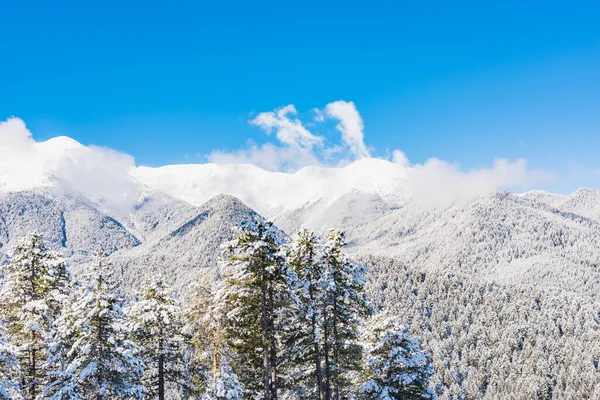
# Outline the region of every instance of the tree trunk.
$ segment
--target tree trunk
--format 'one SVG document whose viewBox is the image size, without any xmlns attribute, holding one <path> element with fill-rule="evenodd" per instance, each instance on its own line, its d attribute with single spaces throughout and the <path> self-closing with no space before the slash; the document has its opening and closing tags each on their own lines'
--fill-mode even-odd
<svg viewBox="0 0 600 400">
<path fill-rule="evenodd" d="M 270 359 L 271 367 L 271 400 L 277 400 L 277 346 L 275 335 L 275 327 L 273 321 L 270 321 L 270 343 L 271 347 L 270 351 L 271 355 Z M 273 294 L 273 289 L 269 287 L 269 309 L 272 310 L 275 308 Z"/>
<path fill-rule="evenodd" d="M 314 288 L 311 282 L 309 290 L 309 297 L 313 308 L 311 318 L 311 324 L 312 338 L 314 345 L 314 352 L 315 356 L 314 358 L 316 373 L 316 386 L 318 399 L 322 399 L 322 377 L 320 355 L 320 349 L 319 344 L 317 340 L 317 332 L 316 309 L 314 297 Z"/>
<path fill-rule="evenodd" d="M 337 317 L 338 313 L 337 306 L 337 299 L 334 299 L 333 306 L 333 352 L 334 362 L 335 368 L 333 372 L 333 381 L 334 385 L 333 400 L 339 400 L 340 396 L 340 392 L 339 373 L 340 369 L 339 348 L 339 343 L 337 327 Z"/>
<path fill-rule="evenodd" d="M 36 382 L 37 368 L 36 363 L 35 334 L 32 330 L 30 333 L 30 339 L 32 347 L 29 352 L 29 371 L 30 379 L 28 391 L 29 392 L 30 400 L 34 400 L 36 396 Z M 35 283 L 35 257 L 32 257 L 30 268 L 31 297 L 32 302 L 33 301 L 37 300 L 37 293 Z"/>
<path fill-rule="evenodd" d="M 266 272 L 263 267 L 262 275 L 261 290 L 262 299 L 261 325 L 263 340 L 263 365 L 264 383 L 263 381 L 264 389 L 264 400 L 270 400 L 270 390 L 271 392 L 270 382 L 269 349 L 269 333 L 267 327 L 267 303 Z"/>
<path fill-rule="evenodd" d="M 162 334 L 161 330 L 161 337 L 159 340 L 159 349 L 158 372 L 158 396 L 159 400 L 165 400 L 165 391 L 164 368 L 164 356 Z"/>
<path fill-rule="evenodd" d="M 331 373 L 329 359 L 329 328 L 327 323 L 328 319 L 327 311 L 325 309 L 324 314 L 324 365 L 325 369 L 324 384 L 324 400 L 331 400 L 331 384 L 330 386 L 331 378 Z"/>
<path fill-rule="evenodd" d="M 30 400 L 35 400 L 36 396 L 36 377 L 37 373 L 36 368 L 36 351 L 34 347 L 30 352 L 30 379 L 31 379 L 29 388 L 29 392 Z M 35 333 L 31 332 L 31 339 L 33 343 L 34 338 L 34 334 Z"/>
<path fill-rule="evenodd" d="M 103 379 L 102 368 L 102 358 L 103 348 L 102 350 L 103 337 L 102 339 L 103 334 L 102 323 L 100 322 L 98 326 L 97 336 L 98 344 L 97 343 L 98 353 L 97 357 L 98 363 L 98 369 L 96 378 L 97 390 L 96 400 L 102 400 L 103 397 L 100 392 L 100 387 L 101 389 Z"/>
<path fill-rule="evenodd" d="M 159 400 L 164 400 L 165 398 L 165 391 L 164 370 L 164 356 L 162 353 L 159 357 L 158 368 L 158 396 Z"/>
<path fill-rule="evenodd" d="M 216 326 L 213 330 L 213 385 L 216 385 L 217 380 L 218 366 L 218 347 L 217 330 Z"/>
</svg>

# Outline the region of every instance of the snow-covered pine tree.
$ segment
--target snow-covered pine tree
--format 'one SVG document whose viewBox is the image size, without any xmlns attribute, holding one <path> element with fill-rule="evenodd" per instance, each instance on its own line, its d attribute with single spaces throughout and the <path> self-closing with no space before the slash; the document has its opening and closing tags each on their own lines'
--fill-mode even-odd
<svg viewBox="0 0 600 400">
<path fill-rule="evenodd" d="M 190 287 L 190 291 L 186 301 L 184 333 L 188 344 L 189 376 L 188 380 L 190 391 L 197 393 L 205 392 L 216 385 L 216 380 L 221 366 L 228 354 L 226 339 L 224 306 L 218 298 L 219 289 L 222 285 L 221 281 L 216 279 L 215 274 L 205 269 L 200 272 L 196 281 Z"/>
<path fill-rule="evenodd" d="M 419 340 L 410 336 L 408 330 L 397 318 L 384 314 L 380 314 L 371 318 L 366 324 L 362 336 L 365 366 L 358 394 L 359 398 L 367 400 L 377 400 L 400 399 L 404 400 L 433 399 L 434 395 L 428 384 L 433 371 L 428 354 L 421 348 Z"/>
<path fill-rule="evenodd" d="M 366 269 L 362 264 L 354 262 L 342 252 L 345 245 L 345 236 L 343 232 L 331 228 L 327 234 L 322 245 L 323 281 L 325 296 L 323 312 L 323 344 L 324 348 L 323 373 L 324 382 L 323 386 L 324 400 L 347 398 L 351 380 L 361 369 L 362 350 L 359 341 L 359 319 L 370 314 L 370 302 L 364 291 Z"/>
<path fill-rule="evenodd" d="M 225 273 L 224 288 L 219 294 L 226 307 L 228 320 L 227 331 L 228 344 L 234 355 L 234 368 L 250 395 L 269 400 L 277 398 L 280 379 L 278 375 L 278 329 L 281 323 L 282 310 L 289 305 L 291 272 L 287 268 L 281 239 L 282 233 L 270 223 L 257 216 L 238 225 L 233 241 L 227 244 L 221 268 Z"/>
<path fill-rule="evenodd" d="M 244 385 L 239 380 L 237 376 L 233 371 L 225 358 L 222 358 L 218 369 L 215 374 L 211 376 L 211 380 L 206 391 L 202 397 L 202 400 L 240 400 L 244 399 Z"/>
<path fill-rule="evenodd" d="M 69 301 L 72 299 L 72 294 L 76 288 L 77 282 L 73 278 L 64 259 L 60 254 L 54 252 L 50 254 L 48 273 L 50 274 L 50 284 L 49 288 L 51 294 L 49 303 L 54 317 L 56 319 L 61 315 L 63 308 L 67 306 Z"/>
<path fill-rule="evenodd" d="M 62 295 L 67 278 L 56 274 L 59 269 L 66 268 L 61 258 L 47 249 L 39 233 L 31 233 L 20 239 L 13 252 L 10 263 L 2 268 L 4 279 L 0 296 L 0 310 L 6 323 L 7 335 L 11 342 L 17 345 L 17 352 L 21 373 L 20 387 L 25 397 L 30 400 L 37 399 L 47 381 L 47 353 L 54 320 L 58 315 L 62 306 Z"/>
<path fill-rule="evenodd" d="M 131 334 L 126 328 L 123 306 L 124 301 L 118 291 L 118 286 L 112 277 L 112 272 L 103 262 L 103 255 L 101 251 L 88 274 L 88 286 L 80 287 L 76 295 L 76 301 L 73 301 L 56 323 L 57 330 L 49 359 L 53 368 L 50 374 L 52 381 L 46 388 L 45 397 L 52 400 L 75 399 L 94 399 L 98 400 L 119 399 L 141 399 L 147 390 L 139 383 L 143 372 L 143 361 L 137 357 L 138 349 L 134 342 L 128 339 Z"/>
<path fill-rule="evenodd" d="M 283 327 L 284 347 L 288 349 L 287 353 L 290 357 L 287 361 L 290 365 L 286 387 L 289 397 L 307 399 L 321 399 L 323 383 L 322 372 L 323 350 L 322 345 L 322 310 L 324 298 L 323 285 L 323 267 L 319 252 L 319 237 L 307 229 L 300 229 L 288 247 L 287 264 L 294 272 L 298 278 L 297 283 L 294 287 L 294 300 L 291 304 L 291 314 Z"/>
<path fill-rule="evenodd" d="M 183 361 L 183 346 L 182 325 L 180 311 L 176 300 L 170 295 L 168 287 L 160 277 L 149 281 L 139 293 L 136 302 L 128 309 L 128 316 L 130 323 L 130 329 L 140 350 L 139 355 L 145 365 L 143 381 L 149 395 L 160 400 L 164 400 L 166 387 L 179 391 L 185 375 L 185 365 Z"/>
<path fill-rule="evenodd" d="M 6 330 L 3 322 L 0 320 L 0 400 L 15 400 L 22 399 L 20 394 L 19 381 L 20 370 L 17 355 L 17 349 L 8 340 L 5 334 Z"/>
</svg>

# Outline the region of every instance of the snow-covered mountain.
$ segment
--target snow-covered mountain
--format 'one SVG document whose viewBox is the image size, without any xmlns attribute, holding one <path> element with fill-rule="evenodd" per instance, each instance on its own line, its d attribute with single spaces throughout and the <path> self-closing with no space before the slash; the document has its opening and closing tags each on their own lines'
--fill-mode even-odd
<svg viewBox="0 0 600 400">
<path fill-rule="evenodd" d="M 198 207 L 215 196 L 224 194 L 233 196 L 270 218 L 318 203 L 329 204 L 350 193 L 360 193 L 377 195 L 395 204 L 403 204 L 410 196 L 408 170 L 405 166 L 380 159 L 362 159 L 344 167 L 337 168 L 319 167 L 306 167 L 294 173 L 273 172 L 251 165 L 202 164 L 198 165 L 177 165 L 154 168 L 136 166 L 133 158 L 109 149 L 83 145 L 67 137 L 56 137 L 44 142 L 34 142 L 21 120 L 11 119 L 0 126 L 1 130 L 9 130 L 12 142 L 5 148 L 0 148 L 0 193 L 17 192 L 43 189 L 80 197 L 95 204 L 105 212 L 127 214 L 147 197 L 161 193 Z M 22 138 L 15 142 L 14 136 Z"/>
<path fill-rule="evenodd" d="M 155 260 L 171 252 L 176 254 L 168 262 L 185 269 L 192 264 L 214 265 L 218 244 L 202 245 L 205 234 L 220 240 L 227 236 L 232 224 L 255 209 L 289 233 L 302 226 L 318 229 L 333 226 L 346 230 L 354 253 L 385 255 L 430 269 L 458 271 L 497 281 L 543 282 L 560 287 L 572 287 L 571 280 L 584 279 L 589 285 L 595 282 L 600 233 L 600 190 L 582 189 L 568 196 L 536 191 L 518 195 L 497 191 L 456 201 L 434 202 L 426 207 L 416 198 L 414 177 L 407 166 L 380 159 L 363 159 L 341 168 L 307 167 L 293 173 L 272 172 L 250 165 L 229 165 L 213 164 L 168 166 L 159 168 L 137 167 L 131 158 L 111 150 L 84 146 L 69 138 L 59 137 L 43 142 L 32 142 L 18 121 L 12 121 L 10 129 L 25 132 L 23 142 L 11 144 L 17 151 L 3 154 L 0 160 L 0 252 L 7 253 L 19 235 L 34 229 L 42 231 L 52 247 L 58 248 L 79 263 L 100 247 L 109 253 L 116 253 L 124 266 L 140 261 L 143 252 L 153 271 L 161 268 Z M 182 228 L 200 227 L 193 235 L 180 233 Z M 209 219 L 199 216 L 211 209 Z"/>
<path fill-rule="evenodd" d="M 132 174 L 149 187 L 161 190 L 170 195 L 198 206 L 217 194 L 227 194 L 237 197 L 253 208 L 270 218 L 274 218 L 282 214 L 313 206 L 318 203 L 331 204 L 345 195 L 356 193 L 379 196 L 394 204 L 401 204 L 407 201 L 410 196 L 407 184 L 407 169 L 402 166 L 385 160 L 372 158 L 359 160 L 345 167 L 305 167 L 294 173 L 271 172 L 252 165 L 232 165 L 212 164 L 167 166 L 159 168 L 139 167 Z"/>
</svg>

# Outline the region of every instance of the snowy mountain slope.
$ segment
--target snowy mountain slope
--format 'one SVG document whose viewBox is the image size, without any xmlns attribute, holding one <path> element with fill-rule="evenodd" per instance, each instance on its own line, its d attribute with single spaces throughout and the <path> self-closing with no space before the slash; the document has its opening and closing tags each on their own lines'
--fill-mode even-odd
<svg viewBox="0 0 600 400">
<path fill-rule="evenodd" d="M 497 192 L 468 201 L 434 209 L 424 209 L 410 202 L 401 207 L 391 204 L 378 195 L 351 192 L 332 201 L 320 200 L 308 206 L 280 214 L 275 223 L 291 234 L 302 225 L 319 230 L 324 224 L 346 230 L 351 251 L 360 254 L 375 254 L 391 256 L 409 265 L 417 265 L 434 270 L 460 272 L 488 280 L 536 284 L 567 289 L 583 286 L 586 292 L 598 283 L 600 236 L 600 221 L 553 207 L 533 196 Z M 229 195 L 218 196 L 198 208 L 155 191 L 141 200 L 128 215 L 105 214 L 84 198 L 57 194 L 47 190 L 4 194 L 0 196 L 0 252 L 7 253 L 14 244 L 17 237 L 36 229 L 42 232 L 51 247 L 62 251 L 76 264 L 89 261 L 89 256 L 102 246 L 107 253 L 114 253 L 119 265 L 136 270 L 141 278 L 153 271 L 165 271 L 178 281 L 197 266 L 214 266 L 219 253 L 218 247 L 230 234 L 231 226 L 254 212 L 243 203 Z M 584 210 L 593 209 L 594 201 L 581 193 L 562 203 L 573 209 L 575 205 L 585 205 Z"/>
<path fill-rule="evenodd" d="M 600 190 L 588 188 L 582 188 L 567 196 L 540 191 L 531 191 L 523 194 L 523 197 L 535 200 L 552 206 L 559 209 L 594 219 L 600 219 Z"/>
<path fill-rule="evenodd" d="M 164 236 L 148 241 L 137 247 L 117 252 L 110 257 L 112 263 L 121 274 L 125 288 L 136 288 L 153 275 L 162 274 L 173 286 L 178 292 L 185 291 L 188 286 L 195 278 L 199 268 L 215 268 L 221 252 L 220 246 L 231 238 L 233 226 L 250 217 L 256 213 L 236 198 L 225 195 L 221 195 L 214 198 L 194 210 L 193 217 L 182 223 Z"/>
<path fill-rule="evenodd" d="M 23 192 L 0 194 L 0 263 L 6 260 L 18 238 L 31 231 L 41 232 L 48 247 L 65 255 L 76 273 L 84 271 L 98 249 L 102 248 L 118 271 L 123 273 L 124 287 L 131 292 L 147 278 L 155 274 L 162 274 L 177 287 L 184 288 L 194 279 L 197 267 L 215 267 L 220 251 L 220 245 L 230 239 L 233 225 L 250 217 L 254 212 L 237 199 L 224 195 L 218 196 L 198 207 L 157 194 L 148 197 L 138 204 L 131 214 L 122 218 L 105 214 L 84 199 L 54 193 L 45 189 L 39 189 Z"/>
<path fill-rule="evenodd" d="M 558 208 L 591 218 L 600 220 L 600 190 L 598 190 L 587 188 L 583 188 L 578 190 L 566 198 L 564 202 L 558 205 Z"/>
<path fill-rule="evenodd" d="M 143 242 L 151 242 L 161 238 L 166 235 L 192 218 L 197 214 L 197 207 L 183 201 L 172 198 L 157 191 L 147 191 L 129 213 L 119 217 L 132 232 Z"/>
<path fill-rule="evenodd" d="M 390 212 L 358 228 L 341 220 L 340 225 L 347 230 L 354 251 L 363 254 L 376 254 L 392 256 L 406 263 L 436 270 L 466 273 L 473 276 L 504 282 L 517 282 L 560 287 L 566 289 L 583 286 L 590 287 L 600 282 L 600 256 L 600 221 L 568 212 L 506 192 L 495 193 L 437 210 L 423 210 L 410 205 Z"/>
<path fill-rule="evenodd" d="M 45 190 L 33 190 L 24 192 L 0 194 L 0 252 L 7 253 L 16 243 L 18 238 L 31 231 L 37 231 L 43 234 L 48 246 L 69 256 L 87 255 L 101 247 L 109 254 L 117 250 L 136 246 L 141 242 L 132 234 L 117 220 L 101 212 L 88 203 L 69 196 L 57 196 Z"/>
</svg>

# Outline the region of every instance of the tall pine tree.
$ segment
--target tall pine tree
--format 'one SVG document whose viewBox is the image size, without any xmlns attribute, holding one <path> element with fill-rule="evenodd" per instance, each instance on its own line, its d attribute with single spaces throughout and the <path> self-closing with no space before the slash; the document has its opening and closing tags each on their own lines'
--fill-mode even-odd
<svg viewBox="0 0 600 400">
<path fill-rule="evenodd" d="M 18 360 L 21 368 L 21 389 L 28 400 L 34 400 L 39 396 L 47 382 L 47 360 L 49 341 L 52 335 L 53 323 L 60 313 L 70 278 L 61 257 L 47 249 L 39 233 L 31 233 L 20 239 L 13 252 L 10 263 L 3 267 L 4 280 L 0 297 L 0 311 L 5 319 L 8 339 L 17 345 Z"/>
<path fill-rule="evenodd" d="M 290 297 L 289 287 L 292 273 L 287 268 L 281 238 L 283 234 L 271 224 L 258 216 L 240 225 L 233 240 L 227 245 L 222 266 L 225 273 L 225 284 L 219 295 L 226 307 L 228 320 L 227 331 L 228 343 L 235 356 L 234 365 L 248 392 L 265 400 L 277 399 L 280 381 L 278 374 L 279 349 L 278 345 L 278 331 L 282 322 L 282 311 L 288 306 Z"/>
<path fill-rule="evenodd" d="M 145 287 L 140 291 L 137 301 L 128 310 L 131 331 L 140 349 L 139 357 L 143 360 L 145 367 L 144 377 L 143 381 L 148 391 L 148 395 L 164 400 L 167 386 L 178 391 L 183 383 L 185 372 L 185 365 L 183 359 L 183 345 L 182 326 L 180 311 L 174 298 L 170 296 L 168 287 L 161 278 L 147 282 Z"/>
<path fill-rule="evenodd" d="M 112 277 L 112 271 L 104 265 L 101 251 L 88 276 L 88 287 L 81 287 L 76 295 L 77 301 L 73 301 L 56 323 L 57 331 L 52 348 L 50 360 L 54 368 L 50 375 L 53 381 L 47 386 L 45 396 L 53 400 L 66 399 L 94 399 L 98 400 L 119 399 L 141 399 L 147 390 L 139 383 L 143 372 L 143 362 L 137 357 L 138 347 L 129 339 L 131 335 L 126 326 L 125 321 L 126 316 L 123 310 L 124 301 L 118 291 L 118 286 Z"/>
<path fill-rule="evenodd" d="M 369 298 L 364 294 L 364 289 L 366 268 L 361 264 L 354 262 L 342 252 L 345 245 L 345 236 L 343 232 L 331 228 L 325 238 L 322 250 L 324 295 L 323 324 L 324 365 L 323 372 L 324 381 L 323 398 L 327 400 L 332 399 L 336 400 L 348 398 L 352 377 L 361 370 L 361 347 L 359 341 L 359 319 L 370 314 Z"/>
<path fill-rule="evenodd" d="M 290 394 L 297 398 L 310 399 L 320 399 L 323 393 L 323 382 L 322 367 L 323 357 L 322 334 L 324 294 L 323 287 L 323 264 L 320 257 L 319 244 L 319 237 L 307 229 L 298 231 L 288 250 L 287 263 L 297 276 L 297 283 L 294 287 L 294 301 L 291 305 L 291 315 L 286 321 L 283 331 L 284 337 L 284 345 L 288 350 L 290 368 L 286 388 Z"/>
</svg>

